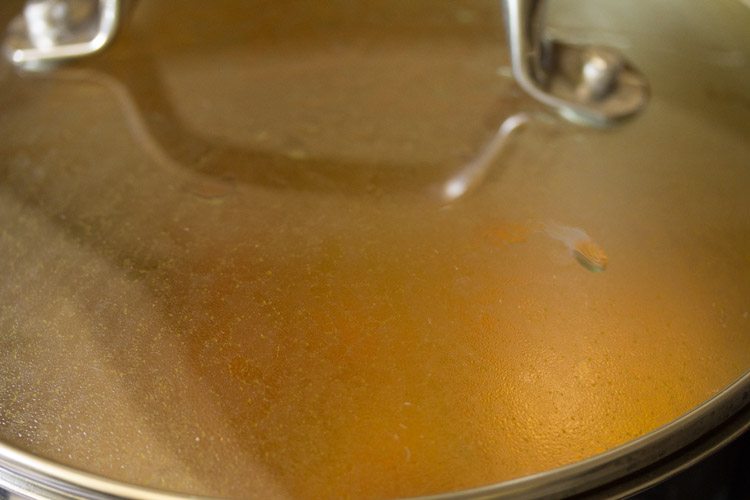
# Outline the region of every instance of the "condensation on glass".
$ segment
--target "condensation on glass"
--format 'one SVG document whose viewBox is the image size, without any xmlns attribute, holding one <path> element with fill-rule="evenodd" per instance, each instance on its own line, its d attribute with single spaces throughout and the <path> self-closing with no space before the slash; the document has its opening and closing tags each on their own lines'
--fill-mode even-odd
<svg viewBox="0 0 750 500">
<path fill-rule="evenodd" d="M 741 3 L 673 2 L 635 6 L 619 2 L 554 1 L 549 14 L 552 29 L 564 39 L 606 43 L 626 52 L 649 78 L 653 95 L 646 111 L 622 127 L 604 131 L 577 127 L 552 116 L 513 84 L 499 8 L 494 1 L 437 2 L 275 3 L 222 1 L 140 2 L 108 53 L 45 73 L 19 73 L 3 62 L 0 80 L 0 440 L 43 457 L 110 478 L 169 491 L 233 497 L 385 497 L 440 493 L 495 483 L 588 458 L 668 423 L 720 391 L 750 368 L 750 171 L 747 7 Z M 0 12 L 8 21 L 19 9 L 9 1 Z"/>
</svg>

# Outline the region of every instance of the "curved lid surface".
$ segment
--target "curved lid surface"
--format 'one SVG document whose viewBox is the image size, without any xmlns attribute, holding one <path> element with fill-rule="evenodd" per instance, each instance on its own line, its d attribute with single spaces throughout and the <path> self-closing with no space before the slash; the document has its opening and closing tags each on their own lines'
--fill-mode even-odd
<svg viewBox="0 0 750 500">
<path fill-rule="evenodd" d="M 576 462 L 626 442 L 680 417 L 750 369 L 750 65 L 749 9 L 739 2 L 671 2 L 626 7 L 615 2 L 556 2 L 550 16 L 554 31 L 567 39 L 600 41 L 620 46 L 650 79 L 653 97 L 645 112 L 622 127 L 605 131 L 574 127 L 546 114 L 509 79 L 500 11 L 495 2 L 369 2 L 323 5 L 223 1 L 139 2 L 117 41 L 102 55 L 42 73 L 17 72 L 4 62 L 0 68 L 0 406 L 0 441 L 101 476 L 158 489 L 211 496 L 374 497 L 428 494 L 486 485 Z M 10 2 L 0 8 L 4 21 L 21 8 Z"/>
</svg>

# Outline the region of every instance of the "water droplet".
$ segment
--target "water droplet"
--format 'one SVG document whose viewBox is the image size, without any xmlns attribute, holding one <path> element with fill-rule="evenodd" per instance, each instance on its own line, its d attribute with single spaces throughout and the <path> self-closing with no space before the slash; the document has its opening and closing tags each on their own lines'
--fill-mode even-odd
<svg viewBox="0 0 750 500">
<path fill-rule="evenodd" d="M 605 270 L 608 262 L 608 257 L 602 248 L 590 238 L 586 232 L 578 228 L 549 223 L 544 226 L 545 233 L 552 238 L 561 242 L 570 250 L 577 261 L 585 268 L 593 272 L 600 272 Z"/>
<path fill-rule="evenodd" d="M 605 270 L 608 262 L 608 257 L 601 247 L 591 240 L 584 240 L 576 243 L 573 252 L 576 259 L 583 267 L 593 272 L 601 272 Z"/>
</svg>

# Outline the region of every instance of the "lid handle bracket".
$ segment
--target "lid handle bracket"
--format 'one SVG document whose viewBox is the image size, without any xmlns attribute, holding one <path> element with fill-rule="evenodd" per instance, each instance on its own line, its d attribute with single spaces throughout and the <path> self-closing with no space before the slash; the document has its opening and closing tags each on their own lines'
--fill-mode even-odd
<svg viewBox="0 0 750 500">
<path fill-rule="evenodd" d="M 555 109 L 566 118 L 574 122 L 604 127 L 633 116 L 647 104 L 649 92 L 648 84 L 644 76 L 615 49 L 607 47 L 569 44 L 546 37 L 544 27 L 546 0 L 502 0 L 503 10 L 514 78 L 527 93 L 542 103 Z"/>
<path fill-rule="evenodd" d="M 23 12 L 11 22 L 3 47 L 6 57 L 18 66 L 30 69 L 49 66 L 66 59 L 88 56 L 100 51 L 112 41 L 117 31 L 121 16 L 121 0 L 27 0 Z"/>
</svg>

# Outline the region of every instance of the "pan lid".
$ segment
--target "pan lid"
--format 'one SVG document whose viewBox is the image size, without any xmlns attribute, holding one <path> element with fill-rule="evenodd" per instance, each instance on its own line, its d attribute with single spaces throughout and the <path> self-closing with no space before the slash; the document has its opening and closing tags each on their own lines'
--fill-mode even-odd
<svg viewBox="0 0 750 500">
<path fill-rule="evenodd" d="M 25 453 L 108 480 L 188 495 L 282 497 L 382 497 L 443 493 L 494 484 L 572 464 L 618 447 L 675 420 L 721 392 L 750 369 L 750 65 L 749 9 L 741 2 L 663 2 L 635 7 L 617 2 L 555 1 L 547 14 L 545 38 L 609 49 L 593 53 L 609 72 L 612 48 L 632 63 L 614 63 L 649 82 L 634 117 L 605 129 L 569 123 L 513 79 L 513 53 L 506 43 L 502 8 L 495 2 L 235 2 L 63 2 L 31 0 L 0 5 L 9 59 L 0 63 L 0 320 L 0 456 Z M 77 45 L 82 57 L 62 64 L 30 64 L 17 51 Z M 566 99 L 582 98 L 578 87 L 553 86 L 536 72 L 532 84 L 545 92 L 562 88 Z M 68 32 L 28 21 L 66 18 Z M 505 2 L 523 12 L 537 3 Z"/>
</svg>

